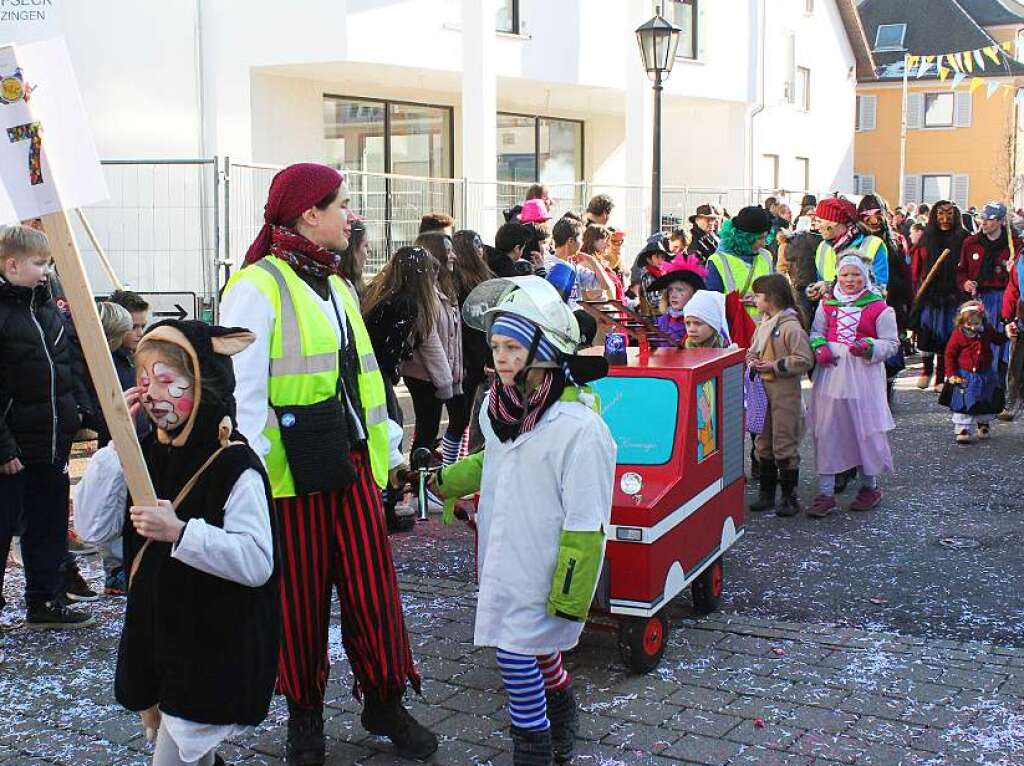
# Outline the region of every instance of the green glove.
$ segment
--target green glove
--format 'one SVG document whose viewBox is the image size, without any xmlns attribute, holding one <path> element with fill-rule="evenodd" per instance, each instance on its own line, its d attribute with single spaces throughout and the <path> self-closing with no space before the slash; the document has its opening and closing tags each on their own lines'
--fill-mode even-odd
<svg viewBox="0 0 1024 766">
<path fill-rule="evenodd" d="M 594 594 L 603 561 L 604 531 L 579 532 L 562 530 L 559 551 L 551 589 L 547 602 L 547 611 L 550 615 L 574 621 L 586 620 Z"/>
<path fill-rule="evenodd" d="M 484 458 L 484 451 L 472 454 L 441 470 L 437 475 L 437 485 L 444 500 L 442 519 L 444 524 L 451 524 L 454 520 L 454 507 L 457 500 L 478 491 L 480 487 Z"/>
</svg>

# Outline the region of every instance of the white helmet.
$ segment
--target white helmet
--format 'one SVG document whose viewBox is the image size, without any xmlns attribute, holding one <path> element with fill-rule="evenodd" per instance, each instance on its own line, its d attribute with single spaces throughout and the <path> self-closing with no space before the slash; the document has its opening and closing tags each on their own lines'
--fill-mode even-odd
<svg viewBox="0 0 1024 766">
<path fill-rule="evenodd" d="M 561 365 L 571 383 L 579 385 L 604 377 L 608 372 L 608 363 L 602 355 L 577 355 L 581 342 L 579 324 L 558 290 L 545 279 L 535 276 L 491 279 L 477 286 L 469 295 L 463 305 L 463 319 L 469 327 L 488 333 L 496 317 L 501 314 L 512 314 L 523 318 L 538 326 L 543 336 L 562 354 Z"/>
<path fill-rule="evenodd" d="M 477 286 L 468 296 L 463 307 L 463 316 L 467 326 L 488 333 L 496 315 L 503 313 L 517 315 L 530 321 L 540 328 L 544 337 L 557 349 L 565 355 L 574 355 L 581 344 L 579 325 L 575 317 L 555 287 L 543 278 L 535 276 L 491 279 Z"/>
</svg>

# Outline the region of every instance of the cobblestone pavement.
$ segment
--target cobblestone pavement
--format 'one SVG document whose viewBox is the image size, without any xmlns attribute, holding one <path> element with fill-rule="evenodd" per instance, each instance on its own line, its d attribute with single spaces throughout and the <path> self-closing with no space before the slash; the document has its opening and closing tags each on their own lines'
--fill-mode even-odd
<svg viewBox="0 0 1024 766">
<path fill-rule="evenodd" d="M 621 667 L 613 633 L 588 629 L 579 648 L 568 657 L 584 712 L 577 765 L 586 766 L 633 764 L 725 764 L 966 766 L 980 763 L 1007 766 L 1024 763 L 1024 650 L 826 626 L 737 617 L 689 618 L 679 606 L 663 664 L 649 676 L 632 676 Z M 77 634 L 33 633 L 19 627 L 7 634 L 7 663 L 0 667 L 0 764 L 143 764 L 147 750 L 133 716 L 120 709 L 112 699 L 111 676 L 118 634 L 120 602 L 105 599 L 96 606 L 100 627 Z M 412 643 L 424 678 L 424 700 L 411 701 L 413 713 L 443 738 L 436 764 L 510 764 L 500 680 L 491 653 L 472 646 L 473 585 L 443 578 L 403 577 L 401 581 Z M 387 742 L 368 736 L 360 726 L 336 626 L 330 641 L 334 668 L 328 691 L 326 721 L 331 764 L 398 764 Z M 230 763 L 282 764 L 285 709 L 278 698 L 266 723 L 221 751 Z M 98 580 L 98 564 L 88 563 L 89 575 Z"/>
<path fill-rule="evenodd" d="M 936 408 L 933 395 L 906 389 L 906 380 L 897 402 L 893 442 L 899 474 L 884 481 L 887 502 L 876 514 L 842 514 L 824 522 L 759 515 L 749 520 L 746 536 L 728 556 L 722 614 L 695 620 L 685 595 L 670 607 L 672 630 L 662 665 L 648 676 L 632 676 L 620 664 L 614 632 L 588 629 L 579 648 L 567 658 L 584 711 L 576 766 L 704 764 L 939 766 L 1024 766 L 1024 647 L 1019 631 L 1024 628 L 1024 560 L 1019 555 L 1019 516 L 1024 477 L 1017 468 L 1024 453 L 1021 424 L 998 426 L 991 444 L 953 447 L 947 413 Z M 20 625 L 21 569 L 8 568 L 5 595 L 11 605 L 2 616 L 7 660 L 0 667 L 0 766 L 55 764 L 144 764 L 148 758 L 136 719 L 113 701 L 112 675 L 124 601 L 110 598 L 89 606 L 100 625 L 80 633 L 32 633 Z M 424 698 L 409 701 L 415 715 L 443 738 L 435 764 L 510 764 L 503 696 L 492 653 L 472 646 L 474 560 L 472 539 L 461 525 L 443 528 L 434 519 L 393 540 L 413 649 L 424 677 Z M 368 736 L 360 726 L 335 617 L 329 646 L 333 664 L 326 711 L 330 764 L 398 764 L 387 742 Z M 278 698 L 266 723 L 221 751 L 230 764 L 282 764 L 286 710 Z M 83 571 L 95 588 L 103 584 L 99 561 L 86 556 Z"/>
</svg>

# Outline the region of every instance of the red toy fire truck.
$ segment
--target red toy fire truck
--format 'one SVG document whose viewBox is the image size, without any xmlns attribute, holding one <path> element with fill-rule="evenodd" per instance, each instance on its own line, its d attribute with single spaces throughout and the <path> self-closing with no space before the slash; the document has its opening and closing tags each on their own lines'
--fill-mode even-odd
<svg viewBox="0 0 1024 766">
<path fill-rule="evenodd" d="M 619 647 L 624 662 L 636 672 L 649 672 L 660 662 L 668 632 L 666 607 L 683 589 L 690 585 L 696 610 L 705 614 L 716 610 L 723 587 L 723 555 L 743 534 L 745 500 L 743 375 L 746 355 L 739 350 L 651 348 L 651 342 L 666 341 L 653 327 L 615 302 L 586 305 L 604 327 L 634 337 L 640 346 L 626 349 L 624 363 L 611 366 L 609 376 L 592 384 L 601 397 L 602 414 L 617 444 L 618 454 L 606 560 L 595 598 L 595 608 L 618 618 Z"/>
</svg>

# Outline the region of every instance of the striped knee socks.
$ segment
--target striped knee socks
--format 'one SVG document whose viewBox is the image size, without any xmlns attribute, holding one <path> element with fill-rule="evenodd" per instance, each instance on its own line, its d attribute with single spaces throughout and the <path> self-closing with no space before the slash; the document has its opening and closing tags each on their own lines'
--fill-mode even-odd
<svg viewBox="0 0 1024 766">
<path fill-rule="evenodd" d="M 563 667 L 562 656 L 559 651 L 549 655 L 537 657 L 539 668 L 543 677 L 546 691 L 550 693 L 560 691 L 569 685 L 570 681 L 570 677 Z"/>
<path fill-rule="evenodd" d="M 547 716 L 547 703 L 545 693 L 545 682 L 536 657 L 509 652 L 498 648 L 496 652 L 497 662 L 508 697 L 508 709 L 512 724 L 519 729 L 538 731 L 543 731 L 551 728 Z"/>
</svg>

